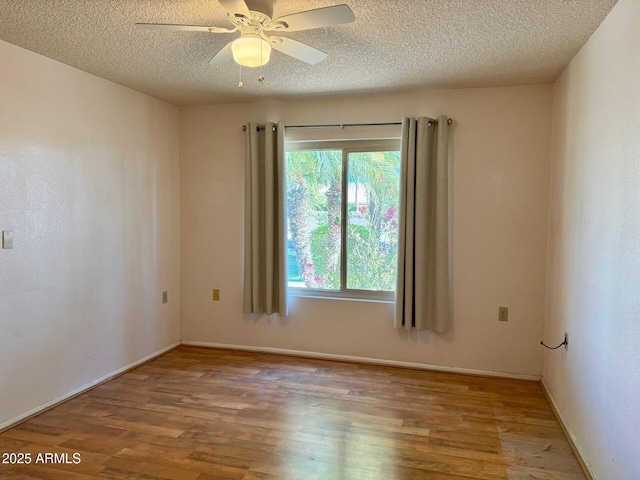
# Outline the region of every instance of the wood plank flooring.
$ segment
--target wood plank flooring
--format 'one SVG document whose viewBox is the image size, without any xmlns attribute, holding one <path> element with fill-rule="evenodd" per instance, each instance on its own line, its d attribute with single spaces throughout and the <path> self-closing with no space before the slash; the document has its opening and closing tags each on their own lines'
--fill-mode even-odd
<svg viewBox="0 0 640 480">
<path fill-rule="evenodd" d="M 537 382 L 506 380 L 242 352 L 182 347 L 0 434 L 0 453 L 30 453 L 32 461 L 29 465 L 0 464 L 0 478 L 33 479 L 138 479 L 201 480 L 224 479 L 247 480 L 295 479 L 305 480 L 424 479 L 446 480 L 477 479 L 584 479 L 581 469 Z M 37 455 L 55 452 L 66 463 L 36 462 Z M 73 464 L 73 454 L 79 454 L 80 462 Z"/>
</svg>

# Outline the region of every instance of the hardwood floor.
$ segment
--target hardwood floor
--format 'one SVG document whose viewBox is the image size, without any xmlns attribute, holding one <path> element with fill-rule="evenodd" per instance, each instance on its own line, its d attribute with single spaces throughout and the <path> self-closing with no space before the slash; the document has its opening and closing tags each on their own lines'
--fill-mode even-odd
<svg viewBox="0 0 640 480">
<path fill-rule="evenodd" d="M 173 479 L 177 480 L 358 479 L 447 479 L 585 479 L 538 383 L 506 380 L 242 352 L 182 347 L 0 434 L 0 453 L 30 453 L 31 465 L 0 464 L 0 478 L 33 479 Z M 43 462 L 45 453 L 57 453 L 62 463 Z"/>
</svg>

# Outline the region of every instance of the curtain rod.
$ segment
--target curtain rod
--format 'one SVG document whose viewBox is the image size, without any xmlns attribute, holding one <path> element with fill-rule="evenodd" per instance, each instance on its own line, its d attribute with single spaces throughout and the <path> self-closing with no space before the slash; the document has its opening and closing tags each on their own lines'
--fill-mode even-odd
<svg viewBox="0 0 640 480">
<path fill-rule="evenodd" d="M 397 126 L 401 125 L 401 122 L 391 122 L 387 123 L 362 123 L 340 124 L 335 124 L 313 125 L 288 125 L 284 127 L 287 129 L 295 129 L 318 128 L 341 128 L 343 129 L 349 127 L 358 127 L 381 126 Z"/>
<path fill-rule="evenodd" d="M 332 124 L 310 125 L 285 125 L 285 129 L 329 128 L 341 128 L 343 129 L 349 127 L 365 127 L 388 126 L 399 126 L 403 124 L 400 122 L 390 122 L 386 123 L 361 123 L 339 124 Z M 448 125 L 452 125 L 453 120 L 454 119 L 450 118 L 446 121 Z M 243 125 L 241 130 L 246 131 L 246 125 Z M 273 131 L 276 131 L 276 127 L 273 127 Z M 259 129 L 265 127 L 258 127 L 258 131 Z M 431 121 L 428 123 L 431 124 Z"/>
</svg>

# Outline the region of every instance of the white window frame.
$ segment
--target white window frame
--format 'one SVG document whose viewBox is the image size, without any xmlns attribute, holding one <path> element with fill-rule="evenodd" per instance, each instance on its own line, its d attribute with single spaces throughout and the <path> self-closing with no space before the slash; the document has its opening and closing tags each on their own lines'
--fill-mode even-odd
<svg viewBox="0 0 640 480">
<path fill-rule="evenodd" d="M 382 291 L 347 289 L 347 239 L 348 177 L 348 157 L 350 153 L 368 152 L 401 151 L 401 142 L 399 138 L 386 138 L 382 139 L 354 140 L 323 140 L 301 141 L 285 141 L 285 152 L 289 152 L 309 150 L 342 150 L 341 220 L 340 284 L 341 290 L 320 289 L 295 287 L 287 287 L 289 295 L 299 297 L 324 298 L 383 302 L 391 303 L 395 301 L 395 291 Z"/>
</svg>

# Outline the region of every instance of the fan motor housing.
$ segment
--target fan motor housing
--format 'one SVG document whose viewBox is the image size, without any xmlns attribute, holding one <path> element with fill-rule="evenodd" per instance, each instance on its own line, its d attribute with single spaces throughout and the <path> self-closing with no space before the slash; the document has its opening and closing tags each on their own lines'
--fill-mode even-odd
<svg viewBox="0 0 640 480">
<path fill-rule="evenodd" d="M 274 1 L 272 0 L 245 0 L 246 5 L 250 11 L 260 13 L 266 16 L 270 19 L 273 19 Z"/>
</svg>

